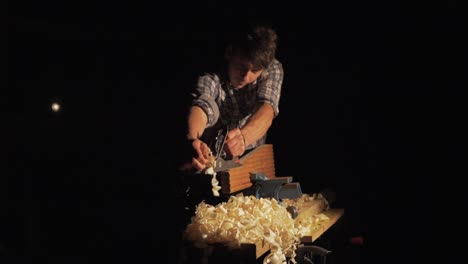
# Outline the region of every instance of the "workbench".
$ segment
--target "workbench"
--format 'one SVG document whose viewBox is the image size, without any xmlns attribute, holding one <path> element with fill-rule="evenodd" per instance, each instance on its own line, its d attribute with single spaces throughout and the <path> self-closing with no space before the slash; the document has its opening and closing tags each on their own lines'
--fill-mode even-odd
<svg viewBox="0 0 468 264">
<path fill-rule="evenodd" d="M 185 250 L 181 259 L 180 264 L 184 263 L 191 264 L 198 263 L 209 264 L 213 263 L 234 264 L 246 263 L 255 264 L 262 263 L 270 251 L 270 245 L 262 239 L 255 243 L 241 244 L 240 247 L 234 248 L 218 243 L 203 246 L 202 248 L 194 246 L 192 241 L 185 241 Z M 218 173 L 217 177 L 221 183 L 223 195 L 227 196 L 239 191 L 246 190 L 253 187 L 249 175 L 254 171 L 262 171 L 268 178 L 272 179 L 276 178 L 274 157 L 273 152 L 273 146 L 269 144 L 264 144 L 240 159 L 242 166 L 224 172 Z M 297 256 L 295 258 L 298 263 L 307 263 L 297 257 L 302 258 L 307 250 L 324 255 L 329 254 L 331 250 L 314 246 L 314 242 L 337 223 L 344 213 L 344 208 L 335 208 L 329 207 L 322 212 L 328 219 L 317 222 L 311 226 L 310 231 L 301 237 L 301 241 L 296 252 Z M 312 215 L 303 215 L 300 217 L 312 217 Z"/>
</svg>

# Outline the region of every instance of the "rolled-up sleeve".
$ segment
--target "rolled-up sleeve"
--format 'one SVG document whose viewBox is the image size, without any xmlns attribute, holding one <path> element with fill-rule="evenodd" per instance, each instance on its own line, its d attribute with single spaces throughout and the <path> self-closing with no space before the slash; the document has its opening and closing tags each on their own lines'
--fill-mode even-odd
<svg viewBox="0 0 468 264">
<path fill-rule="evenodd" d="M 191 94 L 192 98 L 192 106 L 198 106 L 203 109 L 207 116 L 208 120 L 207 127 L 213 126 L 217 121 L 219 117 L 219 109 L 215 99 L 217 96 L 217 89 L 219 85 L 219 80 L 217 76 L 207 74 L 199 77 L 196 86 Z"/>
<path fill-rule="evenodd" d="M 281 93 L 281 91 L 284 75 L 282 64 L 277 60 L 275 59 L 270 65 L 262 74 L 261 78 L 259 78 L 259 81 L 257 93 L 257 102 L 268 103 L 273 107 L 275 118 L 279 113 L 279 104 Z"/>
</svg>

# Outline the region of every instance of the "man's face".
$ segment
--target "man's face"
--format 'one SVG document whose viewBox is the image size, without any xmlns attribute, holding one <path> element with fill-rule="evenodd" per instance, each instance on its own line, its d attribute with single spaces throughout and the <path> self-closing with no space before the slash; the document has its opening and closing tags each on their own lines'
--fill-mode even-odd
<svg viewBox="0 0 468 264">
<path fill-rule="evenodd" d="M 255 81 L 259 77 L 263 70 L 262 68 L 255 66 L 249 61 L 245 59 L 238 56 L 233 56 L 229 58 L 228 67 L 228 72 L 230 80 L 231 85 L 239 89 Z"/>
</svg>

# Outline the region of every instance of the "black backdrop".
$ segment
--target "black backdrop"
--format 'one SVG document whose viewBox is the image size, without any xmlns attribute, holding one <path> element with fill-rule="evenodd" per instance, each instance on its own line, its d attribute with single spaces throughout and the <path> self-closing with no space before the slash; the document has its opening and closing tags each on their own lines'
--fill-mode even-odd
<svg viewBox="0 0 468 264">
<path fill-rule="evenodd" d="M 222 53 L 220 38 L 223 29 L 253 19 L 272 24 L 279 34 L 278 57 L 286 69 L 279 114 L 271 129 L 268 140 L 274 144 L 277 176 L 290 176 L 299 181 L 304 192 L 315 192 L 329 186 L 337 190 L 337 205 L 345 207 L 349 222 L 349 236 L 364 235 L 368 247 L 382 257 L 389 253 L 381 244 L 396 246 L 402 252 L 413 247 L 415 241 L 428 242 L 432 234 L 426 231 L 436 223 L 432 211 L 444 206 L 437 194 L 454 186 L 451 178 L 460 174 L 457 165 L 466 158 L 463 124 L 464 92 L 466 85 L 466 46 L 463 37 L 465 19 L 456 1 L 437 4 L 375 3 L 345 3 L 282 5 L 257 3 L 227 7 L 214 3 L 184 4 L 169 7 L 145 0 L 141 3 L 119 2 L 104 2 L 89 4 L 52 3 L 10 4 L 7 17 L 8 79 L 1 97 L 3 126 L 1 144 L 7 165 L 1 185 L 6 216 L 1 227 L 0 253 L 7 255 L 50 255 L 85 256 L 89 253 L 112 253 L 116 256 L 150 256 L 156 259 L 162 256 L 161 252 L 176 252 L 167 233 L 177 213 L 172 202 L 173 170 L 181 161 L 183 130 L 188 100 L 187 94 L 197 74 L 210 67 Z M 50 112 L 50 103 L 56 101 L 63 105 L 59 113 Z M 395 220 L 397 212 L 406 217 L 405 224 Z M 454 191 L 449 198 L 456 200 L 459 192 Z M 405 234 L 406 239 L 396 238 L 395 233 Z"/>
</svg>

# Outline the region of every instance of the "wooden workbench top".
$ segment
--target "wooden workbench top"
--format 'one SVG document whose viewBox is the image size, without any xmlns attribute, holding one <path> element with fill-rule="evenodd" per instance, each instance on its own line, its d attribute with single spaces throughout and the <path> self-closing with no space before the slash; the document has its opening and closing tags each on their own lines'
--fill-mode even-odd
<svg viewBox="0 0 468 264">
<path fill-rule="evenodd" d="M 301 238 L 301 243 L 311 243 L 316 240 L 329 229 L 341 218 L 344 213 L 344 208 L 331 208 L 321 212 L 326 215 L 330 219 L 326 220 L 320 221 L 312 227 L 310 232 Z M 263 241 L 259 241 L 255 244 L 256 250 L 256 258 L 260 257 L 270 250 L 270 246 Z"/>
</svg>

